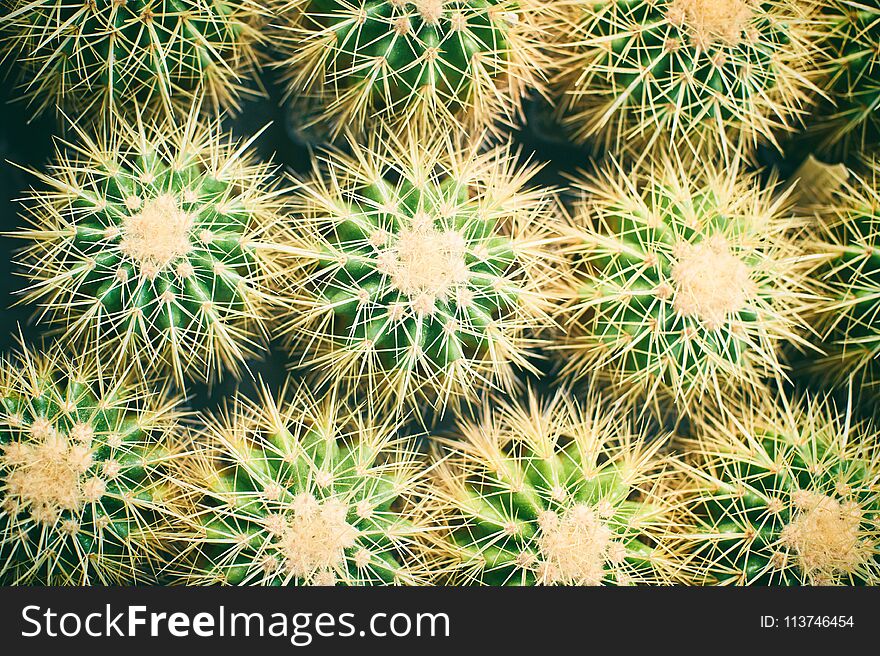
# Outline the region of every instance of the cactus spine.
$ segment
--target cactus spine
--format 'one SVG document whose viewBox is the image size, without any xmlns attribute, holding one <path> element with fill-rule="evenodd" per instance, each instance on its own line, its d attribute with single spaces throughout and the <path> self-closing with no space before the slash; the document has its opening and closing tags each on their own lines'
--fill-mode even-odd
<svg viewBox="0 0 880 656">
<path fill-rule="evenodd" d="M 391 135 L 360 145 L 352 143 L 353 156 L 329 152 L 311 177 L 299 186 L 291 203 L 297 231 L 315 262 L 297 277 L 291 296 L 295 309 L 287 328 L 302 354 L 302 362 L 323 379 L 360 393 L 377 408 L 415 407 L 422 398 L 441 411 L 449 400 L 467 399 L 473 389 L 488 385 L 510 386 L 513 367 L 531 368 L 527 356 L 536 339 L 527 332 L 548 326 L 549 293 L 557 258 L 552 252 L 553 241 L 558 239 L 553 201 L 549 190 L 523 189 L 536 169 L 519 167 L 509 146 L 482 153 L 455 145 L 451 139 L 397 138 Z"/>
<path fill-rule="evenodd" d="M 762 585 L 877 585 L 880 580 L 880 452 L 876 428 L 855 421 L 848 408 L 841 413 L 831 402 L 808 399 L 792 406 L 784 399 L 777 405 L 764 404 L 747 406 L 732 417 L 709 416 L 700 427 L 698 439 L 685 441 L 681 446 L 692 453 L 683 489 L 694 521 L 689 538 L 693 566 L 702 572 L 706 584 Z"/>
<path fill-rule="evenodd" d="M 707 143 L 712 147 L 729 144 L 753 146 L 760 141 L 775 142 L 775 133 L 798 126 L 818 76 L 818 40 L 822 23 L 817 21 L 814 1 L 778 0 L 767 2 L 738 0 L 562 0 L 563 17 L 557 30 L 559 60 L 553 87 L 561 97 L 561 115 L 576 141 L 595 139 L 597 151 L 653 141 L 659 136 L 698 149 Z"/>
<path fill-rule="evenodd" d="M 0 360 L 0 580 L 5 585 L 72 585 L 145 583 L 153 580 L 168 545 L 156 542 L 155 531 L 176 516 L 175 495 L 163 476 L 178 444 L 176 402 L 152 391 L 138 378 L 106 371 L 94 357 L 67 358 L 57 350 L 45 355 L 29 351 Z"/>
<path fill-rule="evenodd" d="M 477 420 L 460 422 L 454 438 L 440 440 L 437 456 L 443 458 L 435 470 L 424 507 L 439 530 L 430 534 L 431 567 L 445 582 L 461 585 L 603 585 L 660 584 L 684 573 L 684 566 L 674 575 L 676 557 L 665 542 L 675 518 L 675 504 L 662 494 L 667 462 L 659 455 L 662 439 L 650 443 L 632 431 L 626 419 L 611 407 L 590 396 L 581 406 L 562 393 L 545 402 L 530 392 L 526 403 L 487 400 Z"/>
<path fill-rule="evenodd" d="M 116 121 L 93 137 L 77 129 L 78 143 L 64 143 L 50 172 L 36 174 L 44 188 L 32 191 L 24 207 L 31 227 L 11 234 L 29 242 L 19 259 L 30 282 L 24 299 L 45 304 L 41 315 L 62 326 L 66 338 L 96 346 L 147 371 L 172 372 L 179 383 L 194 378 L 209 380 L 224 369 L 236 372 L 244 358 L 258 352 L 269 308 L 281 301 L 273 290 L 281 269 L 278 258 L 285 247 L 284 229 L 277 213 L 280 203 L 270 165 L 255 162 L 247 150 L 250 142 L 238 144 L 220 132 L 217 123 L 200 126 L 193 111 L 185 123 L 165 120 L 147 124 Z"/>
<path fill-rule="evenodd" d="M 283 392 L 277 399 L 265 390 L 255 403 L 238 396 L 232 407 L 219 416 L 208 418 L 195 450 L 179 462 L 194 505 L 189 526 L 179 533 L 189 544 L 176 568 L 177 578 L 189 584 L 278 585 L 367 585 L 412 584 L 422 576 L 412 547 L 423 529 L 410 519 L 407 507 L 419 482 L 421 465 L 411 440 L 396 435 L 396 424 L 372 421 L 368 415 L 349 409 L 330 395 L 318 401 L 303 388 L 289 396 Z"/>
<path fill-rule="evenodd" d="M 815 275 L 823 284 L 823 304 L 817 317 L 818 328 L 823 340 L 822 349 L 826 355 L 817 359 L 815 369 L 834 384 L 854 377 L 865 389 L 876 384 L 877 360 L 880 355 L 880 332 L 877 325 L 877 318 L 880 311 L 880 201 L 880 159 L 865 159 L 862 174 L 850 170 L 850 179 L 837 188 L 829 201 L 818 206 L 817 239 L 812 249 L 821 260 L 821 266 Z"/>
<path fill-rule="evenodd" d="M 156 103 L 186 108 L 202 97 L 214 109 L 236 109 L 241 95 L 253 95 L 258 56 L 255 47 L 262 39 L 259 27 L 266 21 L 266 11 L 250 0 L 95 0 L 88 2 L 64 2 L 60 0 L 3 0 L 9 12 L 0 21 L 6 57 L 12 57 L 23 63 L 23 83 L 26 97 L 41 111 L 57 105 L 95 114 L 131 107 L 134 102 L 142 107 Z"/>
<path fill-rule="evenodd" d="M 576 271 L 559 321 L 566 333 L 558 347 L 566 354 L 562 373 L 577 378 L 593 375 L 611 383 L 621 395 L 644 399 L 654 407 L 670 400 L 678 411 L 688 413 L 706 401 L 724 404 L 724 395 L 737 388 L 747 391 L 760 388 L 764 377 L 784 378 L 786 372 L 779 353 L 782 343 L 804 344 L 805 316 L 817 299 L 807 276 L 812 264 L 797 240 L 805 224 L 793 214 L 787 192 L 777 195 L 773 179 L 766 189 L 736 162 L 723 171 L 702 162 L 698 171 L 676 157 L 664 155 L 629 172 L 613 164 L 578 185 L 586 197 L 573 216 L 570 251 Z"/>
<path fill-rule="evenodd" d="M 278 11 L 288 58 L 281 64 L 289 83 L 289 93 L 294 96 L 304 92 L 318 96 L 325 108 L 325 116 L 339 132 L 344 126 L 361 128 L 374 117 L 404 125 L 413 121 L 439 122 L 471 128 L 489 125 L 498 118 L 509 122 L 520 115 L 522 98 L 528 90 L 541 86 L 546 55 L 544 51 L 547 6 L 536 0 L 345 0 L 280 0 Z"/>
</svg>

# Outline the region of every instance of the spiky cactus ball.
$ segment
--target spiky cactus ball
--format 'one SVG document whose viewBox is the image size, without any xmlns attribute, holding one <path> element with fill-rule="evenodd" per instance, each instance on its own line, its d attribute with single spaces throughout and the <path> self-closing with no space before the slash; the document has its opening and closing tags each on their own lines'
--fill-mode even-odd
<svg viewBox="0 0 880 656">
<path fill-rule="evenodd" d="M 793 215 L 787 192 L 779 193 L 772 178 L 766 186 L 735 162 L 723 171 L 704 161 L 692 166 L 672 156 L 663 155 L 628 173 L 613 163 L 578 185 L 586 196 L 572 218 L 570 253 L 576 270 L 560 320 L 565 333 L 559 346 L 564 356 L 563 374 L 579 378 L 594 375 L 611 383 L 618 394 L 665 407 L 670 400 L 680 413 L 687 413 L 708 402 L 725 403 L 724 396 L 735 390 L 759 389 L 764 377 L 783 378 L 786 372 L 779 353 L 783 343 L 804 344 L 805 315 L 816 300 L 807 276 L 812 264 L 798 242 L 803 222 Z"/>
<path fill-rule="evenodd" d="M 45 355 L 29 351 L 0 360 L 0 580 L 5 585 L 51 585 L 130 584 L 151 581 L 160 562 L 159 554 L 169 546 L 158 542 L 154 533 L 175 514 L 174 493 L 163 477 L 178 442 L 175 404 L 134 376 L 119 376 L 101 367 L 98 360 L 91 357 L 69 358 L 57 350 Z"/>
<path fill-rule="evenodd" d="M 870 0 L 831 0 L 824 9 L 825 18 L 832 24 L 827 36 L 827 76 L 822 86 L 827 91 L 829 103 L 824 116 L 819 116 L 814 130 L 823 133 L 823 146 L 832 153 L 843 155 L 876 145 L 880 136 L 880 29 L 880 5 Z"/>
<path fill-rule="evenodd" d="M 447 401 L 468 398 L 475 388 L 491 385 L 507 387 L 513 384 L 512 367 L 531 368 L 527 357 L 535 340 L 529 331 L 548 326 L 549 295 L 557 264 L 554 243 L 558 238 L 552 193 L 546 189 L 525 189 L 535 168 L 516 165 L 516 154 L 505 146 L 480 155 L 476 149 L 460 148 L 449 139 L 398 138 L 390 134 L 361 145 L 351 143 L 352 155 L 327 152 L 312 174 L 295 192 L 291 204 L 297 234 L 314 260 L 297 279 L 291 297 L 297 301 L 287 329 L 302 354 L 303 364 L 321 379 L 362 395 L 375 408 L 428 407 L 442 411 Z"/>
<path fill-rule="evenodd" d="M 22 82 L 26 97 L 41 111 L 59 106 L 73 108 L 83 115 L 113 111 L 118 108 L 161 103 L 168 107 L 187 107 L 202 96 L 215 109 L 237 108 L 241 95 L 253 94 L 257 59 L 255 46 L 263 39 L 259 28 L 268 20 L 266 10 L 251 0 L 97 0 L 66 2 L 62 0 L 2 0 L 6 16 L 0 17 L 1 53 L 4 58 L 14 58 L 23 63 Z"/>
<path fill-rule="evenodd" d="M 114 122 L 95 137 L 78 130 L 76 143 L 61 142 L 56 163 L 45 173 L 35 172 L 42 186 L 30 194 L 24 205 L 31 227 L 11 233 L 29 242 L 19 258 L 30 284 L 24 298 L 44 304 L 40 316 L 58 325 L 66 338 L 88 344 L 148 371 L 172 373 L 180 383 L 187 379 L 211 380 L 221 370 L 236 371 L 244 359 L 259 350 L 269 307 L 280 302 L 273 285 L 282 268 L 277 257 L 285 247 L 284 227 L 277 213 L 280 204 L 271 166 L 255 162 L 244 144 L 220 132 L 218 124 L 199 125 L 193 112 L 185 123 L 165 120 L 150 124 Z"/>
<path fill-rule="evenodd" d="M 863 161 L 862 173 L 851 172 L 850 180 L 835 189 L 829 202 L 819 207 L 819 220 L 816 225 L 817 239 L 812 248 L 822 263 L 815 276 L 823 285 L 823 303 L 817 316 L 819 331 L 823 339 L 822 349 L 825 355 L 816 359 L 815 370 L 832 383 L 838 383 L 853 379 L 862 386 L 876 385 L 880 350 L 880 159 Z"/>
<path fill-rule="evenodd" d="M 817 42 L 819 24 L 815 19 L 815 3 L 811 0 L 601 0 L 562 0 L 563 16 L 558 32 L 559 63 L 553 86 L 561 98 L 561 115 L 576 141 L 594 139 L 597 150 L 649 142 L 662 135 L 696 149 L 705 144 L 775 142 L 775 133 L 799 126 L 818 73 Z"/>
<path fill-rule="evenodd" d="M 526 402 L 486 401 L 478 420 L 461 422 L 453 439 L 440 440 L 442 458 L 433 475 L 425 508 L 439 531 L 430 533 L 430 565 L 441 581 L 459 585 L 601 585 L 660 584 L 686 575 L 666 541 L 675 518 L 675 504 L 663 495 L 666 460 L 659 453 L 663 439 L 647 443 L 610 404 L 604 405 L 591 396 L 581 404 L 560 393 L 546 402 L 530 393 Z"/>
<path fill-rule="evenodd" d="M 364 126 L 374 116 L 404 124 L 416 119 L 472 127 L 490 124 L 498 118 L 509 122 L 519 114 L 521 101 L 528 90 L 542 86 L 548 7 L 539 0 L 279 0 L 278 15 L 283 31 L 280 45 L 286 46 L 288 58 L 281 66 L 289 82 L 290 95 L 306 93 L 317 95 L 325 107 L 325 117 L 338 129 Z"/>
<path fill-rule="evenodd" d="M 189 545 L 177 569 L 177 578 L 189 584 L 278 585 L 367 585 L 412 584 L 422 576 L 413 547 L 423 530 L 409 516 L 408 505 L 420 480 L 422 465 L 410 439 L 398 436 L 396 423 L 370 420 L 369 415 L 349 409 L 329 395 L 318 401 L 303 388 L 288 397 L 283 391 L 278 400 L 265 390 L 255 403 L 238 396 L 224 414 L 208 419 L 195 451 L 180 461 L 184 480 L 194 501 L 190 527 L 179 534 Z"/>
<path fill-rule="evenodd" d="M 691 454 L 685 484 L 687 504 L 695 520 L 689 534 L 691 561 L 710 585 L 877 585 L 880 580 L 880 436 L 873 426 L 855 421 L 848 409 L 837 409 L 832 403 L 807 399 L 793 406 L 784 400 L 778 404 L 762 403 L 741 408 L 734 417 L 710 417 L 698 428 L 699 439 L 683 442 L 683 448 Z"/>
</svg>

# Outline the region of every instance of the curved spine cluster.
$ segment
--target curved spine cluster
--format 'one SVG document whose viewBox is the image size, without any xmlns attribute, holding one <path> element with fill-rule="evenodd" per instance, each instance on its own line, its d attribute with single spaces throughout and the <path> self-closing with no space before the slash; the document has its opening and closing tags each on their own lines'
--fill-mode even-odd
<svg viewBox="0 0 880 656">
<path fill-rule="evenodd" d="M 24 95 L 40 112 L 58 106 L 88 114 L 113 113 L 120 109 L 158 105 L 187 110 L 194 102 L 218 109 L 238 109 L 240 97 L 255 94 L 258 58 L 257 47 L 263 40 L 261 29 L 268 20 L 267 10 L 254 0 L 97 0 L 77 2 L 62 0 L 4 0 L 5 17 L 0 17 L 0 56 L 21 61 Z"/>
<path fill-rule="evenodd" d="M 0 360 L 0 582 L 5 585 L 121 585 L 153 581 L 171 546 L 156 538 L 163 526 L 179 519 L 178 495 L 165 475 L 180 446 L 178 399 L 168 399 L 135 376 L 114 374 L 92 356 L 69 358 L 56 349 L 46 354 L 28 351 Z"/>
<path fill-rule="evenodd" d="M 551 287 L 561 260 L 552 247 L 559 238 L 553 200 L 548 190 L 525 188 L 536 169 L 516 164 L 516 154 L 505 146 L 485 153 L 459 146 L 449 137 L 422 142 L 413 136 L 399 139 L 390 134 L 362 145 L 350 143 L 351 155 L 328 151 L 312 175 L 298 186 L 290 203 L 302 252 L 312 254 L 313 263 L 294 276 L 293 302 L 287 330 L 306 368 L 347 391 L 361 392 L 375 408 L 416 408 L 422 399 L 441 412 L 448 401 L 468 400 L 475 389 L 488 386 L 511 387 L 514 367 L 530 370 L 529 353 L 538 340 L 534 332 L 550 326 Z"/>
<path fill-rule="evenodd" d="M 430 534 L 429 549 L 431 568 L 446 582 L 458 585 L 657 585 L 685 579 L 687 567 L 677 556 L 669 539 L 678 513 L 675 501 L 664 493 L 669 462 L 660 452 L 664 440 L 650 441 L 633 430 L 619 410 L 591 395 L 581 403 L 562 393 L 544 401 L 531 392 L 522 403 L 487 398 L 477 419 L 460 422 L 453 437 L 438 440 L 438 465 L 432 476 L 425 508 L 429 518 L 439 530 Z"/>
<path fill-rule="evenodd" d="M 831 402 L 806 398 L 794 405 L 764 403 L 743 408 L 730 417 L 712 416 L 699 426 L 697 439 L 682 442 L 681 447 L 690 454 L 682 491 L 695 523 L 686 537 L 693 567 L 702 573 L 704 583 L 719 585 L 877 585 L 880 580 L 880 457 L 877 428 L 854 419 L 849 407 L 842 412 Z"/>
<path fill-rule="evenodd" d="M 755 174 L 745 172 L 737 162 L 724 171 L 704 162 L 693 166 L 676 157 L 663 155 L 628 172 L 614 163 L 577 185 L 585 197 L 571 219 L 571 242 L 568 248 L 575 272 L 559 322 L 565 332 L 558 346 L 565 358 L 561 373 L 577 378 L 593 376 L 608 382 L 623 396 L 646 399 L 649 405 L 661 406 L 668 402 L 686 414 L 707 400 L 723 405 L 725 395 L 735 390 L 760 390 L 765 378 L 785 379 L 786 371 L 780 353 L 783 344 L 805 345 L 806 316 L 818 299 L 807 274 L 814 265 L 800 243 L 805 223 L 794 215 L 787 192 L 777 193 L 773 179 L 764 189 Z"/>
<path fill-rule="evenodd" d="M 275 291 L 284 269 L 280 259 L 290 246 L 280 215 L 279 193 L 271 165 L 256 162 L 248 150 L 251 141 L 240 143 L 221 132 L 218 123 L 199 124 L 194 111 L 183 123 L 168 119 L 149 123 L 112 121 L 94 136 L 76 128 L 76 142 L 61 142 L 54 165 L 45 173 L 34 171 L 42 186 L 30 193 L 24 204 L 30 227 L 10 234 L 28 242 L 18 259 L 29 282 L 24 301 L 42 303 L 39 317 L 57 325 L 67 340 L 95 347 L 146 372 L 171 373 L 179 384 L 191 379 L 211 380 L 226 369 L 236 373 L 245 360 L 261 351 L 269 310 L 283 301 Z"/>
<path fill-rule="evenodd" d="M 178 476 L 193 504 L 187 523 L 179 527 L 178 538 L 187 545 L 171 572 L 174 579 L 187 584 L 276 585 L 397 585 L 417 583 L 425 574 L 414 547 L 425 530 L 409 512 L 424 467 L 410 438 L 398 436 L 398 425 L 349 408 L 331 396 L 318 400 L 302 388 L 290 395 L 283 391 L 277 398 L 264 390 L 255 402 L 238 396 L 225 412 L 207 419 L 192 451 L 180 460 Z"/>
<path fill-rule="evenodd" d="M 818 87 L 820 42 L 823 26 L 816 13 L 817 4 L 811 0 L 614 0 L 603 2 L 587 0 L 563 0 L 560 4 L 562 17 L 556 30 L 558 38 L 557 72 L 551 85 L 561 100 L 560 114 L 575 141 L 595 140 L 596 151 L 648 143 L 662 137 L 695 150 L 744 146 L 753 147 L 761 142 L 776 143 L 776 133 L 794 130 L 800 124 Z"/>
</svg>

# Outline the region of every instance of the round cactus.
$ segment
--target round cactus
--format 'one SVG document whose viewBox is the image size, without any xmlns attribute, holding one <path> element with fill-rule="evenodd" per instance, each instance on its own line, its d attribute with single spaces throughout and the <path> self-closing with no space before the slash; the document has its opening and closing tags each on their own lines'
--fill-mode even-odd
<svg viewBox="0 0 880 656">
<path fill-rule="evenodd" d="M 444 581 L 460 585 L 599 585 L 662 584 L 687 571 L 665 539 L 676 519 L 675 503 L 663 494 L 666 460 L 658 454 L 664 440 L 649 442 L 633 432 L 624 417 L 590 397 L 580 406 L 562 393 L 545 402 L 530 393 L 526 403 L 487 401 L 477 422 L 463 422 L 452 439 L 437 440 L 443 446 L 423 508 L 437 529 L 428 534 L 431 569 Z"/>
<path fill-rule="evenodd" d="M 877 322 L 880 311 L 880 159 L 864 160 L 864 174 L 860 175 L 851 172 L 850 180 L 836 187 L 830 201 L 818 207 L 820 219 L 816 224 L 817 238 L 812 248 L 822 263 L 815 276 L 823 283 L 823 302 L 817 315 L 819 332 L 823 338 L 822 349 L 825 355 L 816 359 L 812 368 L 832 383 L 840 383 L 854 377 L 864 388 L 876 385 L 878 360 L 880 356 L 880 327 Z"/>
<path fill-rule="evenodd" d="M 520 114 L 520 101 L 529 89 L 540 88 L 546 57 L 544 46 L 548 9 L 541 0 L 280 0 L 277 11 L 283 32 L 279 44 L 287 49 L 288 59 L 280 64 L 286 74 L 291 96 L 306 93 L 318 96 L 328 119 L 336 129 L 362 127 L 375 116 L 406 123 L 416 119 L 473 127 L 490 124 L 498 118 L 509 122 Z"/>
<path fill-rule="evenodd" d="M 153 581 L 164 545 L 156 541 L 154 531 L 175 516 L 175 495 L 163 476 L 177 444 L 176 402 L 148 389 L 146 384 L 131 376 L 116 376 L 101 368 L 98 360 L 91 357 L 71 359 L 54 350 L 48 355 L 27 352 L 0 360 L 0 580 L 5 585 L 52 585 L 127 584 Z"/>
<path fill-rule="evenodd" d="M 699 438 L 681 444 L 692 456 L 681 488 L 693 518 L 687 538 L 690 561 L 706 583 L 721 585 L 877 585 L 880 581 L 880 436 L 873 426 L 856 422 L 848 410 L 842 413 L 830 403 L 807 399 L 794 406 L 783 399 L 781 403 L 752 405 L 742 408 L 735 417 L 708 417 L 698 430 Z"/>
<path fill-rule="evenodd" d="M 25 299 L 44 303 L 43 314 L 61 326 L 67 338 L 86 342 L 147 371 L 172 371 L 179 383 L 192 378 L 211 379 L 218 368 L 235 371 L 244 358 L 257 351 L 269 307 L 279 301 L 272 282 L 282 271 L 278 255 L 285 250 L 284 228 L 277 214 L 278 193 L 268 165 L 255 163 L 247 152 L 248 143 L 238 144 L 222 134 L 216 124 L 200 127 L 191 113 L 188 121 L 177 124 L 167 120 L 149 125 L 115 122 L 94 138 L 78 130 L 78 143 L 62 143 L 55 165 L 45 173 L 35 172 L 44 187 L 31 193 L 25 207 L 31 227 L 11 234 L 28 241 L 20 259 L 30 283 Z"/>
<path fill-rule="evenodd" d="M 880 31 L 880 6 L 865 0 L 833 0 L 825 7 L 825 15 L 832 26 L 827 35 L 827 55 L 830 59 L 823 88 L 827 91 L 831 107 L 817 121 L 813 130 L 823 134 L 823 148 L 840 156 L 874 145 L 880 140 Z"/>
<path fill-rule="evenodd" d="M 188 584 L 279 585 L 369 585 L 412 584 L 420 578 L 420 566 L 412 548 L 423 530 L 408 517 L 408 506 L 420 479 L 421 466 L 411 440 L 396 436 L 396 424 L 372 422 L 368 416 L 346 408 L 329 395 L 318 401 L 304 389 L 279 402 L 265 390 L 255 403 L 237 397 L 232 408 L 219 416 L 208 419 L 195 451 L 179 461 L 194 505 L 189 526 L 178 533 L 189 544 L 177 568 L 176 578 Z"/>
<path fill-rule="evenodd" d="M 262 40 L 259 28 L 266 20 L 266 12 L 253 0 L 95 0 L 76 2 L 57 0 L 2 0 L 7 15 L 0 18 L 3 56 L 21 61 L 25 95 L 40 111 L 57 106 L 74 108 L 81 115 L 111 111 L 117 108 L 163 103 L 166 107 L 188 107 L 196 98 L 206 97 L 213 109 L 237 108 L 241 94 L 254 94 L 253 80 L 257 61 L 255 45 Z"/>
<path fill-rule="evenodd" d="M 799 123 L 818 74 L 817 37 L 821 34 L 813 0 L 601 0 L 562 0 L 563 18 L 557 31 L 559 62 L 552 86 L 561 98 L 560 111 L 575 140 L 595 139 L 597 151 L 651 141 L 661 135 L 699 150 L 704 144 L 753 146 L 760 141 L 775 142 L 775 131 L 790 130 Z"/>
<path fill-rule="evenodd" d="M 512 150 L 502 147 L 485 154 L 455 146 L 450 140 L 398 139 L 389 135 L 362 146 L 352 142 L 353 156 L 329 152 L 290 200 L 298 237 L 305 241 L 304 252 L 312 251 L 314 262 L 297 277 L 291 297 L 298 302 L 287 328 L 303 354 L 303 363 L 323 379 L 363 393 L 373 407 L 416 407 L 422 398 L 441 411 L 449 399 L 460 400 L 480 385 L 512 385 L 512 365 L 530 369 L 529 348 L 536 341 L 525 331 L 548 326 L 549 283 L 555 278 L 552 242 L 558 238 L 552 193 L 546 189 L 523 189 L 535 169 L 517 167 Z"/>
<path fill-rule="evenodd" d="M 709 400 L 723 405 L 725 396 L 736 390 L 760 389 L 764 377 L 785 377 L 780 351 L 783 344 L 805 345 L 801 332 L 815 298 L 807 275 L 813 265 L 798 241 L 804 223 L 793 215 L 787 193 L 776 194 L 773 179 L 765 189 L 755 174 L 744 173 L 736 162 L 722 171 L 702 162 L 697 170 L 670 156 L 662 156 L 628 173 L 613 164 L 578 186 L 587 196 L 573 216 L 570 251 L 574 266 L 568 301 L 561 310 L 560 322 L 566 333 L 558 347 L 564 352 L 563 374 L 578 378 L 595 375 L 611 383 L 619 393 L 657 407 L 670 402 L 685 415 Z"/>
</svg>

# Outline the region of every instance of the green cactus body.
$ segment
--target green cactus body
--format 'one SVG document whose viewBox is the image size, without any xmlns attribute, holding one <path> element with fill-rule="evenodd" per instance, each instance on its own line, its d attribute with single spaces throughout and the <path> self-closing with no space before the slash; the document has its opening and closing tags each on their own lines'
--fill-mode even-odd
<svg viewBox="0 0 880 656">
<path fill-rule="evenodd" d="M 0 363 L 0 544 L 0 579 L 6 584 L 74 585 L 146 583 L 155 577 L 157 554 L 169 546 L 156 543 L 152 533 L 173 512 L 171 491 L 162 476 L 174 447 L 175 416 L 173 402 L 162 401 L 134 380 L 113 380 L 90 361 L 69 361 L 56 354 L 50 357 L 28 354 Z"/>
<path fill-rule="evenodd" d="M 875 145 L 880 137 L 880 17 L 880 7 L 865 2 L 852 0 L 834 0 L 826 9 L 827 18 L 834 24 L 827 34 L 828 54 L 831 58 L 828 77 L 823 87 L 828 91 L 832 107 L 817 122 L 816 130 L 824 134 L 823 146 L 833 153 L 844 155 Z"/>
<path fill-rule="evenodd" d="M 546 194 L 528 191 L 508 198 L 505 179 L 518 186 L 529 174 L 515 180 L 506 175 L 510 152 L 495 153 L 499 159 L 449 160 L 429 151 L 409 161 L 398 160 L 393 142 L 391 157 L 381 151 L 358 152 L 354 161 L 332 156 L 326 168 L 298 194 L 293 213 L 307 228 L 316 262 L 293 297 L 305 296 L 312 311 L 296 313 L 290 331 L 306 348 L 303 361 L 321 365 L 333 383 L 342 380 L 367 391 L 373 401 L 397 404 L 432 387 L 442 400 L 462 394 L 481 377 L 500 380 L 511 363 L 525 367 L 523 328 L 547 321 L 541 291 L 551 276 L 549 268 L 552 257 L 544 246 L 553 240 Z"/>
<path fill-rule="evenodd" d="M 560 111 L 575 140 L 597 139 L 596 150 L 644 142 L 662 136 L 697 147 L 746 140 L 751 146 L 760 140 L 774 141 L 774 131 L 791 129 L 817 76 L 812 3 L 786 0 L 759 3 L 748 0 L 572 0 L 566 3 L 557 37 L 561 61 L 553 86 L 563 97 Z"/>
<path fill-rule="evenodd" d="M 34 191 L 26 206 L 33 228 L 12 234 L 31 241 L 22 258 L 33 284 L 27 299 L 47 299 L 53 319 L 65 322 L 68 337 L 84 336 L 125 359 L 132 358 L 145 370 L 171 369 L 179 381 L 192 378 L 210 379 L 216 369 L 234 368 L 258 347 L 258 336 L 270 298 L 267 285 L 277 270 L 273 256 L 283 230 L 275 219 L 276 193 L 265 165 L 252 164 L 214 128 L 204 129 L 191 124 L 174 130 L 121 128 L 109 146 L 88 140 L 74 148 L 75 157 L 59 155 L 60 164 L 49 175 L 39 175 L 51 192 Z"/>
<path fill-rule="evenodd" d="M 762 377 L 784 375 L 778 352 L 785 341 L 801 345 L 807 303 L 813 297 L 806 278 L 807 259 L 793 237 L 804 226 L 787 208 L 787 200 L 762 189 L 754 175 L 742 174 L 736 165 L 721 174 L 709 168 L 692 179 L 680 163 L 662 159 L 630 175 L 613 168 L 582 186 L 588 195 L 583 208 L 575 214 L 574 264 L 582 267 L 583 277 L 573 285 L 573 301 L 563 312 L 562 325 L 568 329 L 561 348 L 568 355 L 562 372 L 577 377 L 596 374 L 635 398 L 672 400 L 678 410 L 689 413 L 707 397 L 723 403 L 726 391 L 759 388 Z"/>
<path fill-rule="evenodd" d="M 672 517 L 670 505 L 656 490 L 664 469 L 663 459 L 657 455 L 662 439 L 650 445 L 629 433 L 624 421 L 589 398 L 583 411 L 566 397 L 558 396 L 546 404 L 530 397 L 528 405 L 486 404 L 479 422 L 460 426 L 461 439 L 443 441 L 445 459 L 439 464 L 427 510 L 444 529 L 433 535 L 434 570 L 454 584 L 501 585 L 607 585 L 657 584 L 668 580 L 674 558 L 663 539 Z"/>
<path fill-rule="evenodd" d="M 880 473 L 876 431 L 868 425 L 852 422 L 848 413 L 839 414 L 834 406 L 808 401 L 800 408 L 757 405 L 735 421 L 712 419 L 702 428 L 700 438 L 683 444 L 692 455 L 686 504 L 693 517 L 692 560 L 704 574 L 706 583 L 721 585 L 877 585 L 880 568 L 878 541 L 880 537 L 880 498 L 876 484 Z"/>
<path fill-rule="evenodd" d="M 405 507 L 418 479 L 418 460 L 405 439 L 395 437 L 392 425 L 372 425 L 362 417 L 326 401 L 320 405 L 301 392 L 291 402 L 279 404 L 267 395 L 257 404 L 246 407 L 242 400 L 224 422 L 209 420 L 202 448 L 182 463 L 190 472 L 185 478 L 198 495 L 189 537 L 191 545 L 178 575 L 186 582 L 198 584 L 267 585 L 379 585 L 412 584 L 421 576 L 410 547 L 421 529 L 409 519 Z"/>
<path fill-rule="evenodd" d="M 307 90 L 323 97 L 327 116 L 338 130 L 361 126 L 373 115 L 408 120 L 416 116 L 455 123 L 480 124 L 519 113 L 520 100 L 527 87 L 537 85 L 541 72 L 541 21 L 546 11 L 534 0 L 463 0 L 452 2 L 440 0 L 367 0 L 352 2 L 341 0 L 296 0 L 284 3 L 279 12 L 290 59 L 283 64 L 289 78 L 291 96 Z"/>
<path fill-rule="evenodd" d="M 138 104 L 143 107 L 155 101 L 186 107 L 203 94 L 214 108 L 236 108 L 241 93 L 254 93 L 245 84 L 254 77 L 257 58 L 254 45 L 261 40 L 259 29 L 265 11 L 249 0 L 131 0 L 124 2 L 109 0 L 73 3 L 56 0 L 4 0 L 9 12 L 0 24 L 12 54 L 26 63 L 24 84 L 27 96 L 42 110 L 56 105 L 90 111 Z"/>
<path fill-rule="evenodd" d="M 818 328 L 823 338 L 822 349 L 826 355 L 817 359 L 814 368 L 833 383 L 842 383 L 854 377 L 864 388 L 872 387 L 877 382 L 877 360 L 880 355 L 880 331 L 876 320 L 880 311 L 880 166 L 879 160 L 865 160 L 862 174 L 852 175 L 849 181 L 838 188 L 826 204 L 819 206 L 820 220 L 817 224 L 818 236 L 813 250 L 823 263 L 816 275 L 824 286 L 822 307 L 818 317 Z"/>
</svg>

